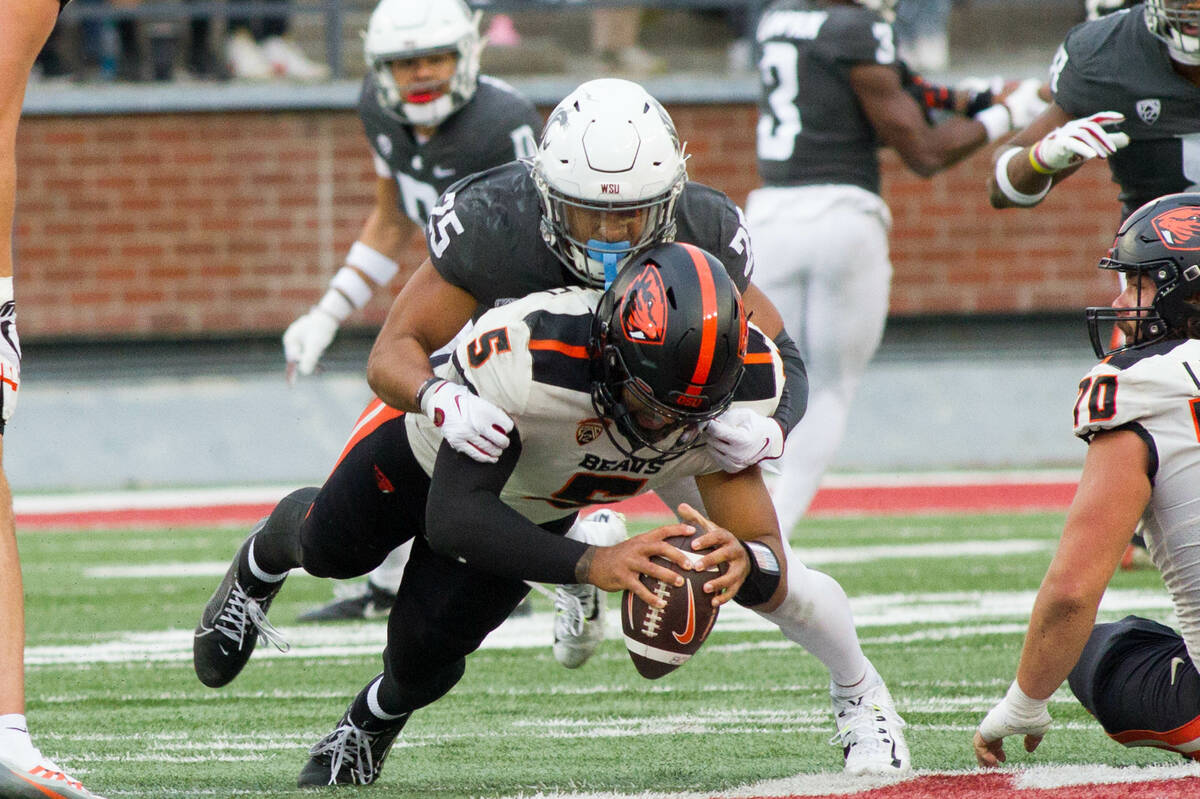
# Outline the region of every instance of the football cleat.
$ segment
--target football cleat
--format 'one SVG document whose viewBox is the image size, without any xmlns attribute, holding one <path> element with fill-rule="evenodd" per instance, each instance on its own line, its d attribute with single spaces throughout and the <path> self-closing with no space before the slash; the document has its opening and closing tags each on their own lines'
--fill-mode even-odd
<svg viewBox="0 0 1200 799">
<path fill-rule="evenodd" d="M 851 776 L 872 776 L 905 775 L 911 771 L 910 753 L 902 732 L 905 723 L 896 711 L 888 689 L 880 677 L 876 673 L 869 689 L 853 697 L 839 697 L 831 692 L 833 711 L 838 730 L 828 743 L 842 746 L 845 761 L 844 773 Z"/>
<path fill-rule="evenodd" d="M 588 584 L 557 585 L 554 598 L 555 610 L 553 652 L 555 659 L 566 668 L 577 668 L 588 660 L 604 637 L 604 597 L 598 587 Z"/>
<path fill-rule="evenodd" d="M 388 617 L 396 598 L 396 594 L 367 580 L 365 583 L 344 584 L 340 582 L 334 585 L 335 598 L 332 602 L 307 612 L 298 617 L 298 622 L 322 622 L 352 620 L 370 620 Z"/>
<path fill-rule="evenodd" d="M 283 585 L 282 579 L 273 585 L 265 596 L 251 597 L 238 580 L 238 567 L 243 551 L 247 549 L 253 539 L 253 534 L 241 546 L 225 576 L 206 606 L 194 634 L 193 648 L 195 673 L 204 685 L 215 688 L 227 684 L 238 675 L 250 657 L 260 636 L 285 653 L 289 648 L 279 632 L 267 621 L 266 613 L 273 599 Z"/>
<path fill-rule="evenodd" d="M 299 787 L 308 787 L 349 784 L 356 785 L 367 785 L 375 782 L 378 778 L 390 748 L 403 727 L 406 716 L 395 726 L 379 732 L 368 732 L 351 723 L 348 712 L 342 718 L 335 729 L 310 749 L 310 759 L 301 771 L 298 780 Z"/>
<path fill-rule="evenodd" d="M 0 797 L 7 799 L 104 799 L 84 788 L 81 783 L 60 770 L 58 766 L 50 761 L 44 761 L 27 771 L 18 769 L 0 761 Z"/>
</svg>

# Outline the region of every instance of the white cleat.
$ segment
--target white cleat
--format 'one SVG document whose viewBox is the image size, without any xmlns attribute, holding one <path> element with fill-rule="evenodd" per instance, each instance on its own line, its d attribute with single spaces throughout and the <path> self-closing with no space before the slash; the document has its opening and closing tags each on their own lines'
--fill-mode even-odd
<svg viewBox="0 0 1200 799">
<path fill-rule="evenodd" d="M 557 585 L 554 597 L 555 615 L 553 652 L 556 660 L 566 668 L 578 668 L 588 660 L 604 637 L 605 596 L 601 589 L 589 584 Z M 601 509 L 578 519 L 567 534 L 569 538 L 598 546 L 611 546 L 625 539 L 626 529 L 624 516 L 616 511 Z"/>
<path fill-rule="evenodd" d="M 902 732 L 905 722 L 896 711 L 890 694 L 884 682 L 872 669 L 874 679 L 870 687 L 861 694 L 844 698 L 831 693 L 833 711 L 838 730 L 828 743 L 842 746 L 845 760 L 844 773 L 851 776 L 903 776 L 911 771 L 910 753 Z"/>
</svg>

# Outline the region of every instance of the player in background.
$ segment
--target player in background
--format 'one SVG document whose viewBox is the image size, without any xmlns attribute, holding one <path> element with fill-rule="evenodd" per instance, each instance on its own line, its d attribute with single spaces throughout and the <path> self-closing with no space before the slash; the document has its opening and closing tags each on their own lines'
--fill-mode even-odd
<svg viewBox="0 0 1200 799">
<path fill-rule="evenodd" d="M 374 783 L 389 749 L 413 711 L 440 698 L 462 677 L 466 658 L 529 591 L 526 581 L 591 585 L 602 591 L 634 590 L 654 606 L 663 604 L 638 580 L 642 574 L 674 581 L 674 575 L 649 561 L 654 554 L 685 563 L 662 539 L 691 527 L 704 532 L 697 545 L 718 545 L 695 568 L 727 561 L 730 571 L 706 585 L 715 605 L 734 599 L 796 635 L 790 606 L 805 606 L 800 642 L 828 667 L 846 771 L 852 774 L 904 774 L 910 761 L 887 688 L 860 648 L 845 595 L 834 579 L 803 567 L 784 546 L 758 467 L 728 473 L 705 442 L 708 426 L 731 405 L 748 414 L 769 415 L 780 401 L 785 367 L 771 339 L 750 324 L 732 276 L 715 257 L 690 244 L 674 243 L 651 248 L 627 265 L 606 292 L 576 286 L 533 294 L 487 311 L 438 372 L 433 392 L 465 390 L 516 421 L 507 429 L 508 446 L 486 463 L 457 452 L 445 437 L 445 415 L 402 412 L 377 400 L 368 406 L 336 468 L 322 489 L 303 489 L 285 498 L 242 546 L 200 620 L 194 646 L 196 674 L 209 687 L 224 686 L 244 668 L 260 632 L 279 640 L 264 615 L 290 569 L 301 567 L 315 576 L 351 576 L 367 570 L 402 539 L 413 538 L 412 554 L 389 620 L 384 672 L 359 692 L 334 731 L 315 745 L 299 779 L 302 786 Z M 591 545 L 563 536 L 581 506 L 618 500 L 682 481 L 692 483 L 708 512 L 684 503 L 677 508 L 681 521 L 609 546 Z"/>
<path fill-rule="evenodd" d="M 855 390 L 881 339 L 888 309 L 891 274 L 888 243 L 891 215 L 880 193 L 879 147 L 893 148 L 907 168 L 923 177 L 933 176 L 1032 119 L 1044 105 L 1035 80 L 983 90 L 950 90 L 915 79 L 897 59 L 890 0 L 778 0 L 767 7 L 757 27 L 761 92 L 757 142 L 758 168 L 763 184 L 747 200 L 747 219 L 758 256 L 756 282 L 778 308 L 785 327 L 795 337 L 810 378 L 808 410 L 789 436 L 795 442 L 782 454 L 782 473 L 772 491 L 785 537 L 807 509 L 841 441 Z M 934 125 L 928 116 L 932 110 L 941 118 Z"/>
<path fill-rule="evenodd" d="M 1087 308 L 1088 329 L 1100 362 L 1080 382 L 1073 412 L 1075 434 L 1089 444 L 1082 474 L 1055 554 L 1037 594 L 1015 678 L 1005 697 L 985 716 L 974 737 L 974 749 L 979 764 L 993 767 L 1006 760 L 1003 738 L 1023 734 L 1025 751 L 1033 751 L 1052 725 L 1047 701 L 1065 679 L 1076 697 L 1113 739 L 1126 746 L 1156 746 L 1196 759 L 1200 754 L 1200 533 L 1195 506 L 1200 492 L 1200 447 L 1195 421 L 1200 389 L 1200 192 L 1164 196 L 1135 211 L 1120 227 L 1113 247 L 1098 266 L 1125 273 L 1126 285 L 1109 308 Z M 1132 615 L 1113 623 L 1095 624 L 1099 602 L 1129 540 L 1129 532 L 1140 519 L 1152 558 L 1169 591 L 1182 634 L 1157 622 Z M 1114 350 L 1100 324 L 1115 324 L 1123 333 L 1123 344 Z"/>
<path fill-rule="evenodd" d="M 1041 115 L 1000 149 L 989 185 L 991 203 L 998 208 L 1035 206 L 1045 198 L 1052 188 L 1092 158 L 1107 158 L 1122 206 L 1121 219 L 1157 196 L 1194 189 L 1200 182 L 1200 0 L 1151 0 L 1077 25 L 1067 35 L 1051 63 L 1049 84 L 1054 100 Z"/>
<path fill-rule="evenodd" d="M 1107 158 L 1121 205 L 1121 218 L 1157 196 L 1200 187 L 1200 27 L 1200 0 L 1151 0 L 1142 6 L 1103 0 L 1088 0 L 1088 21 L 1069 32 L 1050 66 L 1050 86 L 1055 100 L 1037 120 L 1015 136 L 999 154 L 989 184 L 991 203 L 998 208 L 1034 206 L 1043 200 L 1055 185 L 1092 158 Z M 1125 570 L 1150 566 L 1141 532 L 1135 533 L 1121 564 Z"/>
<path fill-rule="evenodd" d="M 724 193 L 688 180 L 683 149 L 670 116 L 643 87 L 626 80 L 602 79 L 582 83 L 552 111 L 533 160 L 498 167 L 455 184 L 443 195 L 426 228 L 429 259 L 418 268 L 395 302 L 368 361 L 368 380 L 377 395 L 391 406 L 441 418 L 446 439 L 457 450 L 482 461 L 496 461 L 507 444 L 512 418 L 470 392 L 444 384 L 433 377 L 428 356 L 454 336 L 466 322 L 488 309 L 536 291 L 569 285 L 605 286 L 631 257 L 660 242 L 674 240 L 694 244 L 718 256 L 743 294 L 748 313 L 781 351 L 787 376 L 782 399 L 771 418 L 734 409 L 711 423 L 706 444 L 727 470 L 735 472 L 781 453 L 785 433 L 803 413 L 807 390 L 803 364 L 769 300 L 750 282 L 754 259 L 741 211 Z M 576 585 L 557 589 L 554 655 L 566 667 L 580 666 L 603 637 L 604 598 L 592 586 Z M 657 491 L 669 507 L 700 504 L 693 488 L 681 483 Z M 570 623 L 582 613 L 582 624 Z"/>
<path fill-rule="evenodd" d="M 2 458 L 3 432 L 16 407 L 21 355 L 17 333 L 13 282 L 12 233 L 15 204 L 16 170 L 16 133 L 30 71 L 38 53 L 50 35 L 58 15 L 67 0 L 0 0 L 0 454 Z M 24 652 L 24 599 L 10 488 L 4 471 L 0 467 L 0 797 L 48 796 L 75 799 L 94 796 L 39 751 L 31 740 L 25 717 Z"/>
<path fill-rule="evenodd" d="M 291 324 L 282 336 L 289 379 L 313 373 L 342 322 L 399 273 L 398 259 L 412 236 L 424 227 L 439 195 L 451 184 L 471 174 L 533 154 L 543 119 L 530 102 L 502 81 L 478 74 L 482 42 L 478 32 L 479 12 L 473 12 L 460 0 L 382 0 L 371 14 L 363 43 L 368 70 L 360 92 L 359 113 L 376 168 L 375 203 L 344 263 L 317 304 Z M 405 547 L 386 561 L 362 583 L 338 588 L 339 598 L 300 617 L 303 622 L 386 617 L 407 558 Z"/>
</svg>

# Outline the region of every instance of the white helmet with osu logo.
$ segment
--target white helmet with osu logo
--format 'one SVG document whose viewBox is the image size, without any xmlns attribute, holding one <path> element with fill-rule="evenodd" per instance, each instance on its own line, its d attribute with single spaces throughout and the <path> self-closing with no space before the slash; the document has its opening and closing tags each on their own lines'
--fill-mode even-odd
<svg viewBox="0 0 1200 799">
<path fill-rule="evenodd" d="M 619 79 L 598 79 L 584 83 L 564 99 L 550 115 L 531 166 L 542 207 L 541 232 L 544 240 L 568 268 L 588 285 L 603 287 L 611 283 L 623 264 L 638 253 L 658 243 L 673 241 L 675 234 L 674 208 L 687 179 L 684 151 L 668 113 L 639 84 Z"/>
</svg>

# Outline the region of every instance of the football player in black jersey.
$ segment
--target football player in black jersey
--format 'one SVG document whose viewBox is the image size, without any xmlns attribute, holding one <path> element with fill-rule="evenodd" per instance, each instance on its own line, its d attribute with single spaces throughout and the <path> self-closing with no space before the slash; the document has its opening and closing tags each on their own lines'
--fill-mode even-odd
<svg viewBox="0 0 1200 799">
<path fill-rule="evenodd" d="M 999 154 L 989 186 L 991 203 L 997 208 L 1033 206 L 1088 159 L 1106 158 L 1119 191 L 1122 218 L 1148 201 L 1163 194 L 1190 190 L 1200 184 L 1200 0 L 1150 0 L 1143 4 L 1111 13 L 1071 29 L 1057 53 L 1050 68 L 1050 86 L 1055 99 L 1037 119 L 1015 136 Z"/>
<path fill-rule="evenodd" d="M 1126 274 L 1126 285 L 1109 307 L 1087 308 L 1089 334 L 1101 362 L 1080 381 L 1074 403 L 1074 433 L 1088 443 L 1082 474 L 1055 554 L 1038 591 L 1014 681 L 1005 696 L 984 718 L 974 736 L 974 752 L 980 765 L 993 767 L 1006 760 L 1003 739 L 1022 735 L 1025 751 L 1034 751 L 1051 726 L 1048 701 L 1063 681 L 1109 736 L 1125 746 L 1153 746 L 1200 760 L 1200 560 L 1196 555 L 1200 534 L 1195 507 L 1200 490 L 1196 414 L 1200 347 L 1200 192 L 1165 195 L 1138 209 L 1120 226 L 1114 245 L 1098 266 Z M 1145 618 L 1130 615 L 1116 622 L 1096 623 L 1101 598 L 1120 561 L 1133 525 L 1143 519 L 1146 539 L 1170 595 L 1179 631 Z M 1112 349 L 1102 323 L 1122 329 L 1123 343 Z"/>
<path fill-rule="evenodd" d="M 807 509 L 842 438 L 854 392 L 882 336 L 888 308 L 891 272 L 888 243 L 891 214 L 880 194 L 879 148 L 890 147 L 908 168 L 924 178 L 946 169 L 1017 126 L 1029 122 L 1045 105 L 1033 80 L 974 95 L 936 88 L 914 80 L 898 59 L 891 23 L 892 0 L 778 0 L 766 8 L 757 28 L 761 90 L 757 139 L 758 169 L 764 186 L 752 192 L 747 202 L 747 217 L 758 256 L 757 283 L 781 312 L 785 328 L 796 338 L 809 375 L 809 409 L 790 436 L 797 442 L 783 454 L 781 476 L 772 489 L 785 536 Z M 959 114 L 940 114 L 934 125 L 926 113 L 928 105 Z"/>
<path fill-rule="evenodd" d="M 360 94 L 359 113 L 376 168 L 375 204 L 345 262 L 318 303 L 291 324 L 282 337 L 289 379 L 312 373 L 342 321 L 397 275 L 400 255 L 410 238 L 425 225 L 439 195 L 451 184 L 471 174 L 532 154 L 543 122 L 533 104 L 502 81 L 479 74 L 481 43 L 477 28 L 479 12 L 473 12 L 460 0 L 382 0 L 370 16 L 363 45 L 368 69 Z M 339 590 L 339 599 L 301 615 L 302 622 L 386 617 L 403 570 L 407 549 L 399 550 L 362 583 Z"/>
<path fill-rule="evenodd" d="M 15 202 L 16 168 L 15 138 L 26 87 L 35 58 L 49 36 L 65 0 L 0 0 L 0 458 L 2 454 L 4 428 L 15 408 L 19 383 L 20 351 L 17 335 L 13 285 L 12 230 Z M 74 799 L 94 796 L 38 750 L 30 738 L 24 714 L 24 611 L 21 572 L 15 534 L 11 492 L 5 473 L 0 466 L 0 797 L 57 796 Z"/>
<path fill-rule="evenodd" d="M 649 560 L 655 554 L 682 561 L 662 540 L 683 531 L 678 523 L 599 547 L 563 536 L 579 509 L 596 501 L 611 502 L 674 482 L 689 482 L 707 510 L 679 505 L 679 518 L 719 548 L 694 568 L 727 561 L 730 569 L 705 587 L 713 605 L 733 598 L 803 642 L 830 670 L 833 707 L 848 774 L 905 774 L 909 755 L 888 690 L 861 650 L 844 592 L 833 578 L 805 567 L 786 551 L 759 468 L 729 473 L 702 439 L 708 424 L 732 405 L 748 414 L 769 414 L 778 406 L 785 374 L 780 354 L 765 335 L 748 321 L 733 279 L 715 257 L 690 244 L 672 243 L 649 248 L 624 267 L 607 292 L 575 286 L 534 293 L 487 311 L 437 370 L 438 383 L 428 390 L 448 393 L 459 386 L 517 420 L 496 462 L 482 463 L 454 450 L 443 437 L 444 420 L 371 402 L 325 486 L 289 494 L 243 545 L 200 618 L 194 649 L 196 674 L 207 686 L 224 686 L 246 665 L 260 632 L 279 643 L 264 614 L 292 568 L 324 576 L 362 573 L 400 541 L 410 537 L 414 545 L 388 625 L 384 672 L 362 689 L 333 731 L 315 746 L 299 778 L 302 786 L 375 782 L 389 749 L 412 712 L 440 698 L 461 678 L 468 656 L 528 592 L 526 581 L 589 585 L 608 592 L 628 589 L 661 606 L 639 579 L 642 574 L 681 582 Z"/>
<path fill-rule="evenodd" d="M 453 337 L 465 322 L 489 309 L 537 291 L 565 285 L 605 286 L 628 260 L 657 243 L 673 240 L 697 245 L 718 257 L 741 292 L 753 321 L 777 344 L 787 376 L 781 401 L 771 418 L 734 408 L 711 422 L 706 431 L 705 445 L 722 467 L 733 474 L 782 453 L 785 434 L 803 414 L 808 390 L 804 365 L 773 304 L 750 280 L 755 263 L 742 211 L 720 191 L 687 180 L 683 148 L 666 110 L 638 84 L 618 79 L 599 79 L 582 84 L 551 112 L 535 158 L 476 175 L 449 188 L 431 214 L 426 233 L 429 256 L 397 297 L 368 361 L 368 380 L 378 397 L 392 407 L 421 412 L 437 422 L 448 446 L 481 462 L 496 462 L 507 447 L 514 420 L 491 403 L 432 374 L 428 355 Z M 820 657 L 836 676 L 832 694 L 864 696 L 884 684 L 866 658 L 843 656 L 857 646 L 852 624 L 825 629 L 805 612 L 806 603 L 823 589 L 799 580 L 788 588 L 793 598 L 774 618 L 784 635 Z M 887 757 L 888 746 L 899 738 L 897 724 L 860 728 L 853 713 L 838 721 L 848 755 L 847 768 L 892 773 L 909 769 L 908 757 Z M 693 506 L 702 507 L 692 488 L 680 483 L 657 490 L 671 508 L 688 496 Z M 877 701 L 889 719 L 897 719 L 889 699 Z M 849 619 L 849 603 L 841 593 L 834 603 Z"/>
</svg>

